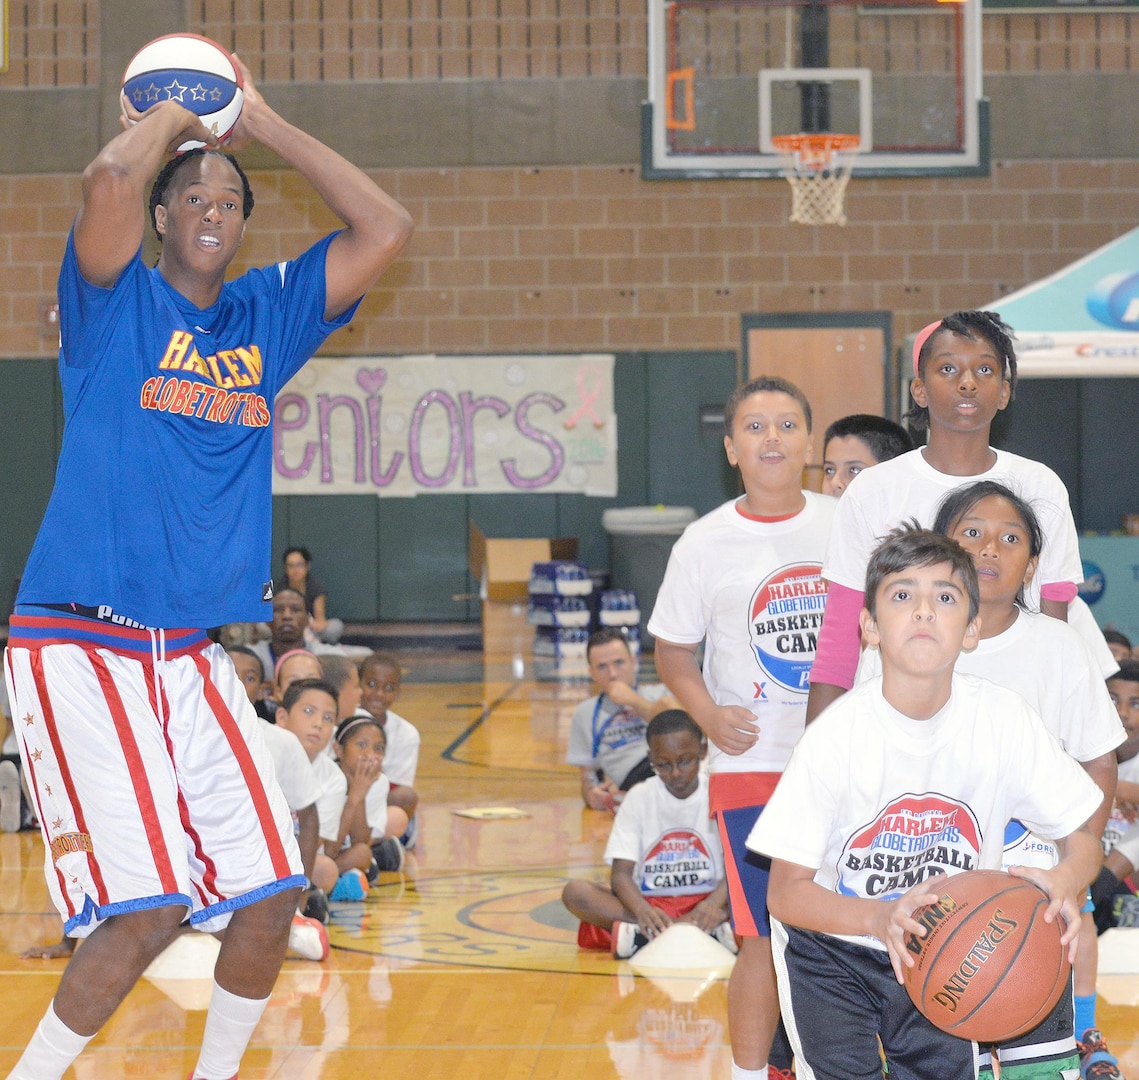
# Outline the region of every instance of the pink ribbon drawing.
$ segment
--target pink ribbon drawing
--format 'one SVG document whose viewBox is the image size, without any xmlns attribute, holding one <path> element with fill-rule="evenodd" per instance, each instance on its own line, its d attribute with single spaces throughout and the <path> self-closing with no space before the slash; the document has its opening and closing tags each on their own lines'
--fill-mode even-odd
<svg viewBox="0 0 1139 1080">
<path fill-rule="evenodd" d="M 565 430 L 573 430 L 581 419 L 588 415 L 591 419 L 594 427 L 600 430 L 604 425 L 605 421 L 597 415 L 593 406 L 599 402 L 603 388 L 602 377 L 599 369 L 582 367 L 578 369 L 576 376 L 576 384 L 581 404 L 577 411 L 562 423 Z M 586 383 L 586 376 L 587 370 L 593 377 L 593 387 L 588 387 Z"/>
</svg>

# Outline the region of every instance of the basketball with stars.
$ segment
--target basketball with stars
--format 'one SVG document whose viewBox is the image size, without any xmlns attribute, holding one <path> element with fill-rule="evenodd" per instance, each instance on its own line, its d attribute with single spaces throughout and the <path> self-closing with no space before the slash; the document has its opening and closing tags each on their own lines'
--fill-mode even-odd
<svg viewBox="0 0 1139 1080">
<path fill-rule="evenodd" d="M 206 37 L 189 33 L 176 33 L 154 39 L 138 51 L 129 63 L 123 77 L 121 92 L 124 104 L 128 101 L 140 112 L 166 100 L 176 100 L 201 118 L 204 124 L 223 142 L 229 137 L 240 115 L 244 100 L 242 75 L 229 52 L 220 45 Z M 202 142 L 190 140 L 177 148 L 182 152 L 201 146 Z"/>
</svg>

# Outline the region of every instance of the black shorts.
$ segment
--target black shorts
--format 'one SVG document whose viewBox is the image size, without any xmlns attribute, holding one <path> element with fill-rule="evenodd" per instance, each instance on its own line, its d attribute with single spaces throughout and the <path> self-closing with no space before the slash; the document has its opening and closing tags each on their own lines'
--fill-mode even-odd
<svg viewBox="0 0 1139 1080">
<path fill-rule="evenodd" d="M 992 1046 L 976 1044 L 942 1032 L 921 1015 L 895 977 L 886 951 L 783 925 L 773 920 L 772 944 L 784 1022 L 802 1068 L 797 1067 L 798 1080 L 881 1080 L 879 1041 L 888 1061 L 890 1080 L 968 1080 L 993 1076 L 992 1055 L 1000 1059 L 1002 1080 L 1050 1080 L 1078 1073 L 1071 984 L 1043 1023 L 1022 1035 Z"/>
<path fill-rule="evenodd" d="M 796 1056 L 797 1080 L 882 1080 L 883 1072 L 879 1041 L 888 1061 L 890 1080 L 973 1080 L 977 1075 L 978 1049 L 974 1043 L 941 1032 L 914 1007 L 904 987 L 897 983 L 886 951 L 854 944 L 830 936 L 781 925 L 772 918 L 772 944 L 784 1022 Z"/>
</svg>

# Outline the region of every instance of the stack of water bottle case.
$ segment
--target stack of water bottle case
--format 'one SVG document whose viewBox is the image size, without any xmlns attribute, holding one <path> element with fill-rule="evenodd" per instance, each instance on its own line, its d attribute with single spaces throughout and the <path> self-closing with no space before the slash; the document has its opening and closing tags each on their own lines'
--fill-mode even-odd
<svg viewBox="0 0 1139 1080">
<path fill-rule="evenodd" d="M 565 560 L 534 562 L 529 582 L 527 620 L 535 629 L 533 652 L 535 660 L 552 661 L 559 674 L 565 676 L 584 676 L 587 672 L 586 645 L 591 632 L 603 626 L 616 626 L 624 629 L 631 649 L 635 655 L 639 650 L 640 611 L 635 593 L 620 589 L 608 589 L 595 593 L 593 577 L 584 563 Z"/>
</svg>

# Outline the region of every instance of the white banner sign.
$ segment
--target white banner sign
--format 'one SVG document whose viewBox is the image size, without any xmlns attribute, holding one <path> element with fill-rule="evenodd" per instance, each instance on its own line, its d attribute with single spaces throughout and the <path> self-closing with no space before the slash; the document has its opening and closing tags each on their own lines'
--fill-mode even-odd
<svg viewBox="0 0 1139 1080">
<path fill-rule="evenodd" d="M 613 401 L 613 355 L 571 355 L 363 358 L 318 358 L 309 362 L 277 396 L 274 425 L 274 494 L 370 494 L 398 496 L 439 493 L 575 493 L 612 498 L 617 492 L 617 432 Z"/>
</svg>

